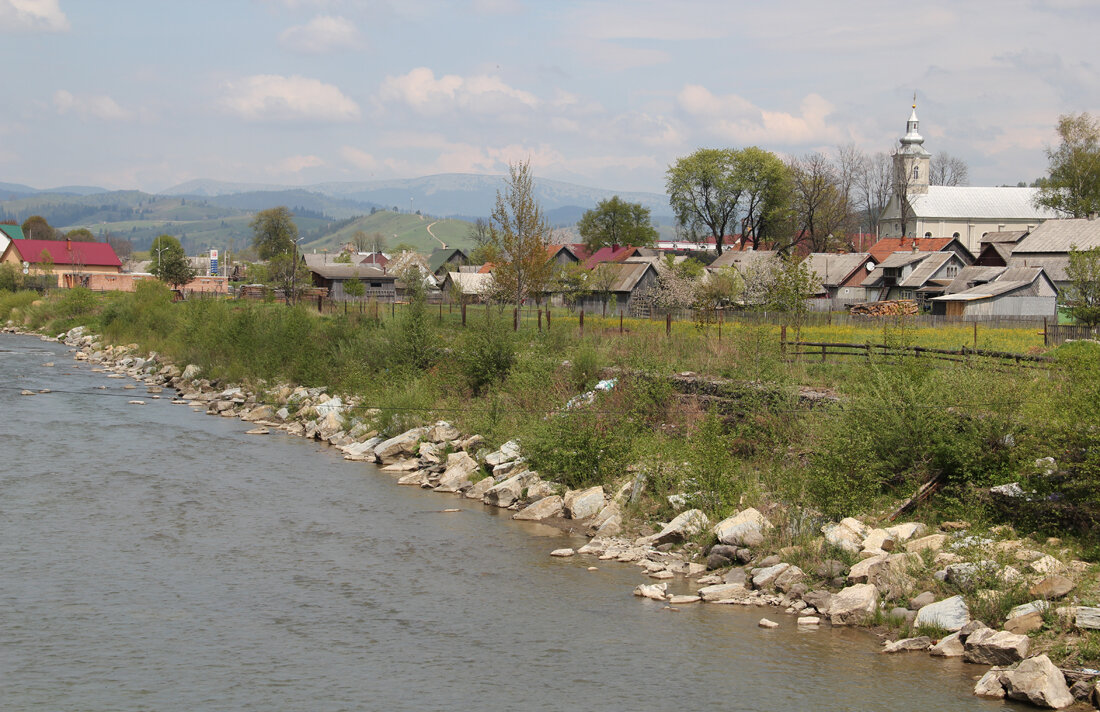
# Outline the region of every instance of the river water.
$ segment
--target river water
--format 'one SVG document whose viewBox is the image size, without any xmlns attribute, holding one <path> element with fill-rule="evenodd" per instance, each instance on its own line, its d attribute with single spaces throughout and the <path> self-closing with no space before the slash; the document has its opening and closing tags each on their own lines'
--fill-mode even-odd
<svg viewBox="0 0 1100 712">
<path fill-rule="evenodd" d="M 394 478 L 364 464 L 346 462 L 333 450 L 287 435 L 248 436 L 240 420 L 211 417 L 122 386 L 128 383 L 71 360 L 65 347 L 24 336 L 0 335 L 0 568 L 0 708 L 7 710 L 264 710 L 652 710 L 658 709 L 785 710 L 993 710 L 1007 707 L 969 694 L 980 667 L 917 655 L 881 656 L 872 635 L 850 629 L 797 631 L 791 618 L 770 609 L 694 605 L 675 612 L 630 594 L 643 577 L 633 565 L 548 557 L 553 548 L 584 543 L 536 525 L 519 523 L 478 503 L 394 485 Z M 762 614 L 782 623 L 775 631 L 756 627 Z M 54 392 L 20 397 L 22 388 Z"/>
</svg>

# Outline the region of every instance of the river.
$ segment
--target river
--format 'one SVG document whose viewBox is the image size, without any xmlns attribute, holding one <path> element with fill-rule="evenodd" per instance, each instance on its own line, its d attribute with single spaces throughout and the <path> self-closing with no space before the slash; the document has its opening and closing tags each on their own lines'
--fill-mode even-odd
<svg viewBox="0 0 1100 712">
<path fill-rule="evenodd" d="M 1007 706 L 971 696 L 973 677 L 984 668 L 917 655 L 884 656 L 870 633 L 846 629 L 796 630 L 793 619 L 773 610 L 697 604 L 674 611 L 630 595 L 643 578 L 633 565 L 548 557 L 550 549 L 584 543 L 473 502 L 395 485 L 394 478 L 362 463 L 345 462 L 334 450 L 288 435 L 248 436 L 239 420 L 212 417 L 123 386 L 129 383 L 70 360 L 66 347 L 31 337 L 0 334 L 0 411 L 3 415 L 0 487 L 0 707 L 6 710 L 158 711 L 239 710 L 656 710 L 994 710 Z M 782 623 L 775 631 L 756 627 L 762 614 Z M 53 392 L 21 397 L 23 388 Z"/>
</svg>

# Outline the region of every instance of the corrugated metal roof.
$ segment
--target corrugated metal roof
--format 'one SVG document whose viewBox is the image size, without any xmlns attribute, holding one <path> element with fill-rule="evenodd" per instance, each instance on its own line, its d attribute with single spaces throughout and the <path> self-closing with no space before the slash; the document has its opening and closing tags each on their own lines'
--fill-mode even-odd
<svg viewBox="0 0 1100 712">
<path fill-rule="evenodd" d="M 608 262 L 598 265 L 597 269 L 613 271 L 614 275 L 610 291 L 615 292 L 631 292 L 649 270 L 655 270 L 650 262 L 634 262 L 612 263 Z"/>
<path fill-rule="evenodd" d="M 991 243 L 1017 243 L 1024 237 L 1029 234 L 1027 230 L 1019 230 L 1017 231 L 1008 231 L 988 232 L 983 235 L 980 240 L 980 244 Z"/>
<path fill-rule="evenodd" d="M 981 284 L 987 283 L 992 281 L 1005 271 L 1006 267 L 994 266 L 983 266 L 972 265 L 963 268 L 947 288 L 946 293 L 950 294 L 961 293 Z"/>
<path fill-rule="evenodd" d="M 949 237 L 939 238 L 907 238 L 882 238 L 869 248 L 868 252 L 880 262 L 885 260 L 894 253 L 901 251 L 934 252 L 941 251 L 949 245 L 953 239 Z M 916 245 L 916 250 L 912 249 Z"/>
<path fill-rule="evenodd" d="M 1048 208 L 1037 208 L 1033 203 L 1038 188 L 1000 187 L 971 187 L 929 186 L 928 193 L 909 195 L 913 215 L 920 218 L 940 218 L 1033 219 L 1038 221 L 1057 217 L 1056 213 Z"/>
<path fill-rule="evenodd" d="M 0 231 L 12 239 L 17 239 L 21 240 L 26 238 L 20 225 L 14 225 L 0 224 Z"/>
<path fill-rule="evenodd" d="M 709 268 L 714 269 L 731 266 L 740 270 L 748 268 L 755 269 L 766 268 L 777 258 L 778 252 L 767 250 L 749 250 L 743 251 L 727 250 L 710 264 Z"/>
<path fill-rule="evenodd" d="M 447 277 L 460 288 L 461 292 L 465 295 L 477 295 L 481 296 L 486 295 L 492 291 L 493 287 L 493 276 L 488 273 L 470 273 L 448 272 Z"/>
<path fill-rule="evenodd" d="M 955 256 L 953 252 L 939 252 L 929 254 L 909 275 L 899 282 L 899 287 L 910 288 L 923 287 L 934 276 L 936 272 Z"/>
<path fill-rule="evenodd" d="M 1089 249 L 1100 245 L 1100 220 L 1078 219 L 1065 219 L 1047 220 L 1037 227 L 1015 247 L 1014 253 L 1060 252 L 1067 253 L 1074 245 L 1079 249 Z"/>
<path fill-rule="evenodd" d="M 1069 280 L 1066 272 L 1069 262 L 1068 254 L 1042 254 L 1020 255 L 1014 254 L 1008 262 L 1008 267 L 1042 267 L 1050 279 L 1057 282 L 1064 282 Z"/>
<path fill-rule="evenodd" d="M 310 265 L 307 259 L 307 265 L 312 272 L 325 279 L 336 280 L 344 280 L 357 278 L 362 279 L 396 281 L 396 276 L 368 266 L 345 263 L 330 262 Z"/>
<path fill-rule="evenodd" d="M 932 254 L 940 254 L 936 252 L 895 252 L 888 256 L 879 264 L 879 268 L 888 268 L 903 267 L 916 262 L 922 261 Z"/>
<path fill-rule="evenodd" d="M 11 247 L 17 250 L 21 260 L 37 265 L 43 261 L 42 253 L 47 252 L 54 265 L 105 266 L 121 268 L 122 264 L 110 245 L 106 243 L 94 242 L 81 242 L 62 240 L 23 240 L 12 240 Z"/>
<path fill-rule="evenodd" d="M 848 253 L 844 254 L 830 253 L 811 253 L 808 257 L 810 270 L 818 276 L 822 287 L 838 286 L 850 276 L 856 270 L 861 268 L 872 256 L 868 253 Z"/>
<path fill-rule="evenodd" d="M 1005 294 L 1031 285 L 1031 281 L 998 280 L 987 284 L 977 286 L 969 290 L 953 294 L 947 294 L 932 298 L 933 301 L 975 301 Z"/>
</svg>

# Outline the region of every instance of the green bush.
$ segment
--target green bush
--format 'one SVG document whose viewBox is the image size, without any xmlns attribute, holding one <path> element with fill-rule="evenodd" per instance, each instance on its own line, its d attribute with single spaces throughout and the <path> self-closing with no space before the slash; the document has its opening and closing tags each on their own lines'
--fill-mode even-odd
<svg viewBox="0 0 1100 712">
<path fill-rule="evenodd" d="M 473 325 L 459 339 L 456 353 L 465 382 L 474 395 L 479 395 L 489 386 L 506 378 L 516 360 L 515 342 L 510 327 L 503 319 L 497 318 Z"/>
<path fill-rule="evenodd" d="M 601 366 L 600 355 L 590 344 L 584 343 L 576 350 L 570 364 L 570 374 L 572 384 L 577 391 L 586 391 L 595 384 L 599 377 Z"/>
</svg>

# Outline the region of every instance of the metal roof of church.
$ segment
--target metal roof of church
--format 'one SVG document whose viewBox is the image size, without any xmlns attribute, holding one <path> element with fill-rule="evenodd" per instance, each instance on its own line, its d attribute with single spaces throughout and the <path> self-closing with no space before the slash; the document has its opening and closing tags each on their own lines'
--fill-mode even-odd
<svg viewBox="0 0 1100 712">
<path fill-rule="evenodd" d="M 930 186 L 927 194 L 913 194 L 908 197 L 914 215 L 920 218 L 946 218 L 1033 219 L 1037 221 L 1057 217 L 1056 213 L 1048 208 L 1038 208 L 1034 206 L 1033 199 L 1038 189 L 1025 187 L 976 187 Z"/>
</svg>

